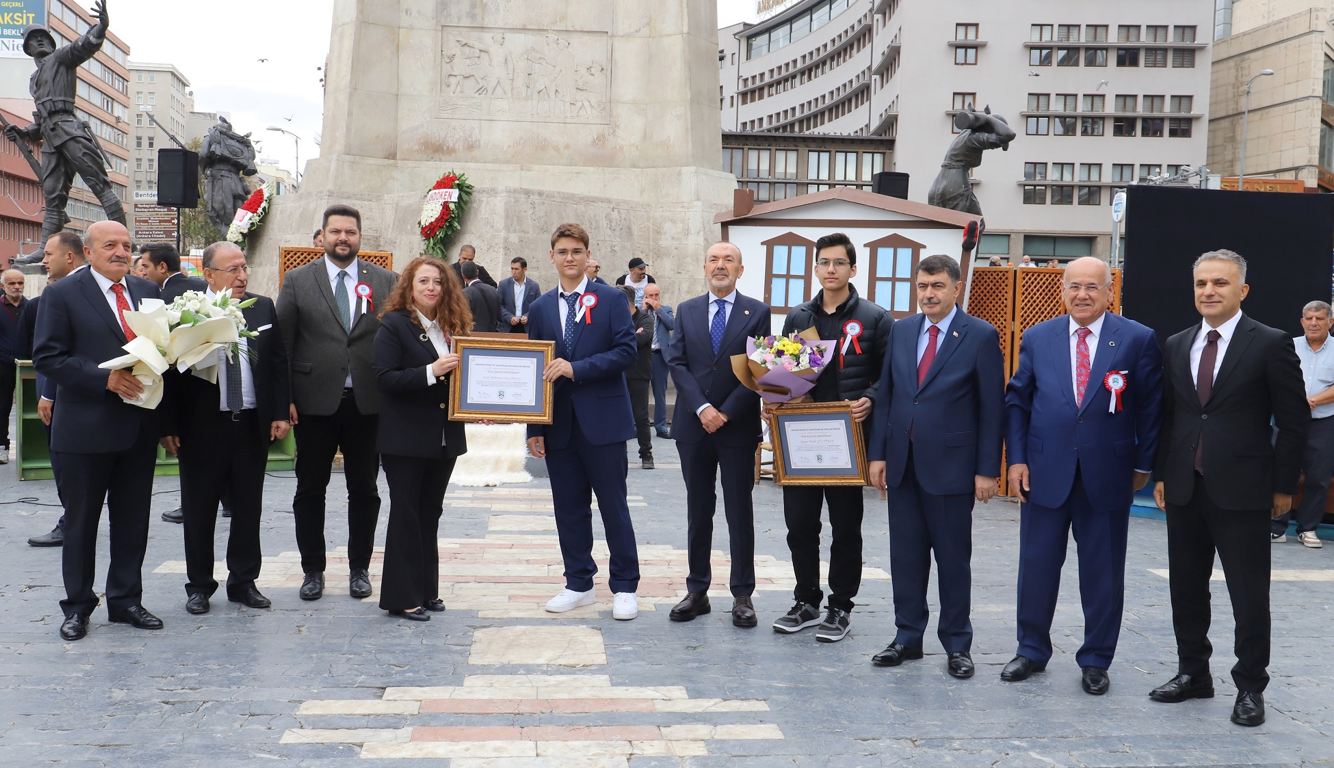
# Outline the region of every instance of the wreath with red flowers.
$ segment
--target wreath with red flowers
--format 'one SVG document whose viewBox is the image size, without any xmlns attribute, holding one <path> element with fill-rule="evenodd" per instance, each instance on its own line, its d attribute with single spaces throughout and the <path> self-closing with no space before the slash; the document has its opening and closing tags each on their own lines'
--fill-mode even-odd
<svg viewBox="0 0 1334 768">
<path fill-rule="evenodd" d="M 268 209 L 275 191 L 272 183 L 267 183 L 255 189 L 252 193 L 236 212 L 233 221 L 229 227 L 226 239 L 231 242 L 244 248 L 248 234 L 259 228 Z"/>
<path fill-rule="evenodd" d="M 438 180 L 426 196 L 419 221 L 420 234 L 424 242 L 424 251 L 438 258 L 448 259 L 448 243 L 460 228 L 460 221 L 473 191 L 473 186 L 468 181 L 466 175 L 457 173 L 451 170 Z"/>
</svg>

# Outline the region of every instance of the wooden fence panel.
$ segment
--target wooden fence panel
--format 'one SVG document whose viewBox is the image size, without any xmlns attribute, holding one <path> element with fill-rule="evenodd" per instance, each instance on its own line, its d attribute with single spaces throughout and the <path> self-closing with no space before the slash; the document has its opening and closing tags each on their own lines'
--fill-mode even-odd
<svg viewBox="0 0 1334 768">
<path fill-rule="evenodd" d="M 325 254 L 324 249 L 313 247 L 281 247 L 280 253 L 278 281 L 280 290 L 286 272 L 301 266 L 317 259 Z M 363 251 L 358 254 L 358 258 L 386 269 L 392 270 L 393 256 L 390 252 Z"/>
</svg>

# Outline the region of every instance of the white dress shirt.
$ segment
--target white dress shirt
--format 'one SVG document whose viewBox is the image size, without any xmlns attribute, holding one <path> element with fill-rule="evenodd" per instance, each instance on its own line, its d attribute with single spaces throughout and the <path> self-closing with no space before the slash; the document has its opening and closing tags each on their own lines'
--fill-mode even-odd
<svg viewBox="0 0 1334 768">
<path fill-rule="evenodd" d="M 336 299 L 338 283 L 341 279 L 345 285 L 349 299 L 349 308 L 350 320 L 353 324 L 358 316 L 357 309 L 357 302 L 358 298 L 355 292 L 359 270 L 359 259 L 355 257 L 349 267 L 343 268 L 338 266 L 326 256 L 325 263 L 330 283 Z M 354 386 L 350 366 L 345 382 L 345 388 L 350 389 Z M 339 271 L 346 271 L 348 275 L 344 278 L 340 278 Z"/>
<path fill-rule="evenodd" d="M 96 270 L 90 270 L 107 302 L 113 316 L 117 319 L 118 323 L 124 324 L 118 309 L 116 293 L 112 289 L 112 285 L 122 285 L 124 297 L 132 311 L 136 309 L 135 300 L 123 278 L 121 281 L 115 283 Z"/>
<path fill-rule="evenodd" d="M 513 286 L 514 296 L 514 303 L 515 309 L 513 313 L 514 317 L 520 317 L 524 316 L 524 299 L 526 295 L 526 278 L 524 282 L 515 281 Z"/>
<path fill-rule="evenodd" d="M 450 353 L 450 346 L 437 320 L 431 320 L 418 310 L 416 310 L 418 320 L 425 330 L 425 334 L 439 356 L 443 356 Z M 425 370 L 429 386 L 437 383 L 437 377 L 433 374 L 431 365 L 427 365 Z M 441 445 L 445 445 L 445 438 L 442 430 Z"/>
<path fill-rule="evenodd" d="M 1078 330 L 1082 327 L 1071 317 L 1069 321 L 1069 337 L 1072 384 L 1072 390 L 1078 400 L 1078 358 L 1077 354 Z M 1097 350 L 1102 328 L 1106 317 L 1106 311 L 1086 327 L 1091 331 L 1086 340 L 1089 356 L 1090 369 L 1092 369 Z M 1096 382 L 1089 381 L 1088 386 L 1092 387 Z"/>
<path fill-rule="evenodd" d="M 712 324 L 719 308 L 716 302 L 721 298 L 725 303 L 723 309 L 725 313 L 723 322 L 725 327 L 730 318 L 731 313 L 735 305 L 735 301 L 738 293 L 734 290 L 725 297 L 719 297 L 709 292 L 708 314 L 706 328 L 710 329 L 711 334 Z M 696 414 L 699 415 L 708 407 L 712 407 L 710 403 L 706 403 L 697 409 Z"/>
<path fill-rule="evenodd" d="M 248 339 L 241 337 L 239 341 L 239 347 L 235 362 L 240 362 L 240 366 L 242 381 L 242 409 L 247 410 L 257 408 L 252 365 L 248 352 Z M 230 411 L 228 403 L 228 386 L 225 367 L 226 355 L 226 349 L 220 349 L 215 353 L 217 363 L 219 395 L 219 411 Z M 217 295 L 211 288 L 206 289 L 205 296 L 210 302 L 214 301 Z"/>
<path fill-rule="evenodd" d="M 558 288 L 558 299 L 557 303 L 559 327 L 558 331 L 563 337 L 568 307 L 568 303 L 566 297 L 571 293 L 578 293 L 582 295 L 588 292 L 588 279 L 586 275 L 572 292 L 567 292 L 562 288 Z M 576 317 L 577 319 L 579 310 L 576 306 Z"/>
<path fill-rule="evenodd" d="M 930 340 L 929 329 L 934 325 L 939 328 L 936 344 L 936 351 L 938 352 L 943 339 L 958 311 L 957 304 L 951 310 L 949 314 L 938 323 L 933 323 L 928 319 L 922 325 L 922 329 L 918 339 L 916 361 L 920 365 Z"/>
<path fill-rule="evenodd" d="M 1190 370 L 1193 382 L 1198 386 L 1198 369 L 1203 350 L 1207 342 L 1207 335 L 1210 330 L 1216 330 L 1221 334 L 1217 342 L 1217 352 L 1214 365 L 1213 375 L 1215 379 L 1220 369 L 1229 343 L 1243 314 L 1239 311 L 1231 318 L 1215 329 L 1210 327 L 1207 321 L 1202 323 L 1195 340 L 1190 349 Z"/>
</svg>

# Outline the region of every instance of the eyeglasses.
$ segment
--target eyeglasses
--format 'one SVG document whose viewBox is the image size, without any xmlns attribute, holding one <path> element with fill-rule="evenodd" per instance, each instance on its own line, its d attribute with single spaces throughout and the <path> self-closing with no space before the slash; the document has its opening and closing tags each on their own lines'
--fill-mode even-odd
<svg viewBox="0 0 1334 768">
<path fill-rule="evenodd" d="M 235 275 L 242 272 L 248 272 L 248 265 L 238 265 L 228 269 L 222 269 L 210 268 L 212 271 Z"/>
<path fill-rule="evenodd" d="M 1082 284 L 1074 283 L 1070 283 L 1065 286 L 1066 291 L 1073 294 L 1086 293 L 1095 293 L 1103 289 L 1101 285 L 1097 283 Z"/>
<path fill-rule="evenodd" d="M 587 270 L 595 273 L 599 273 L 600 271 L 600 267 L 591 267 Z"/>
<path fill-rule="evenodd" d="M 838 269 L 850 267 L 850 261 L 843 259 L 837 259 L 833 260 L 823 259 L 816 260 L 816 267 L 823 269 L 828 269 L 831 265 Z"/>
<path fill-rule="evenodd" d="M 554 251 L 555 255 L 559 257 L 564 258 L 568 256 L 581 257 L 586 255 L 589 251 L 579 248 L 571 250 L 569 249 L 559 249 Z"/>
</svg>

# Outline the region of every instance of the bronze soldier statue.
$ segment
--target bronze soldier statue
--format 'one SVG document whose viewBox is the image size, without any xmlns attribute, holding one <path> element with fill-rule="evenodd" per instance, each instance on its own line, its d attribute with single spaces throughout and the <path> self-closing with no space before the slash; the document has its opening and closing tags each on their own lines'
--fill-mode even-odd
<svg viewBox="0 0 1334 768">
<path fill-rule="evenodd" d="M 75 174 L 81 176 L 88 187 L 97 197 L 109 219 L 126 224 L 125 209 L 109 180 L 106 167 L 107 159 L 88 122 L 80 119 L 74 110 L 78 67 L 93 57 L 103 44 L 109 24 L 104 1 L 94 2 L 93 13 L 99 21 L 77 40 L 58 48 L 52 34 L 43 25 L 31 25 L 24 30 L 23 51 L 34 58 L 36 69 L 30 79 L 30 92 L 35 102 L 34 123 L 24 128 L 8 125 L 4 129 L 6 137 L 17 143 L 25 141 L 42 145 L 40 173 L 46 205 L 40 242 L 62 229 L 69 219 L 65 211 Z M 39 251 L 15 261 L 22 264 L 40 260 L 43 252 Z"/>
<path fill-rule="evenodd" d="M 224 240 L 237 210 L 253 192 L 243 177 L 256 174 L 256 153 L 249 134 L 241 135 L 234 131 L 231 124 L 225 117 L 219 116 L 219 122 L 212 127 L 202 143 L 199 155 L 199 163 L 205 179 L 204 193 L 207 215 L 219 233 L 219 238 Z"/>
<path fill-rule="evenodd" d="M 960 132 L 950 145 L 938 175 L 928 193 L 928 203 L 935 206 L 980 215 L 981 207 L 972 189 L 970 171 L 981 164 L 984 150 L 999 148 L 1006 150 L 1016 134 L 1002 116 L 991 114 L 989 107 L 978 113 L 971 104 L 954 117 L 955 126 Z"/>
</svg>

